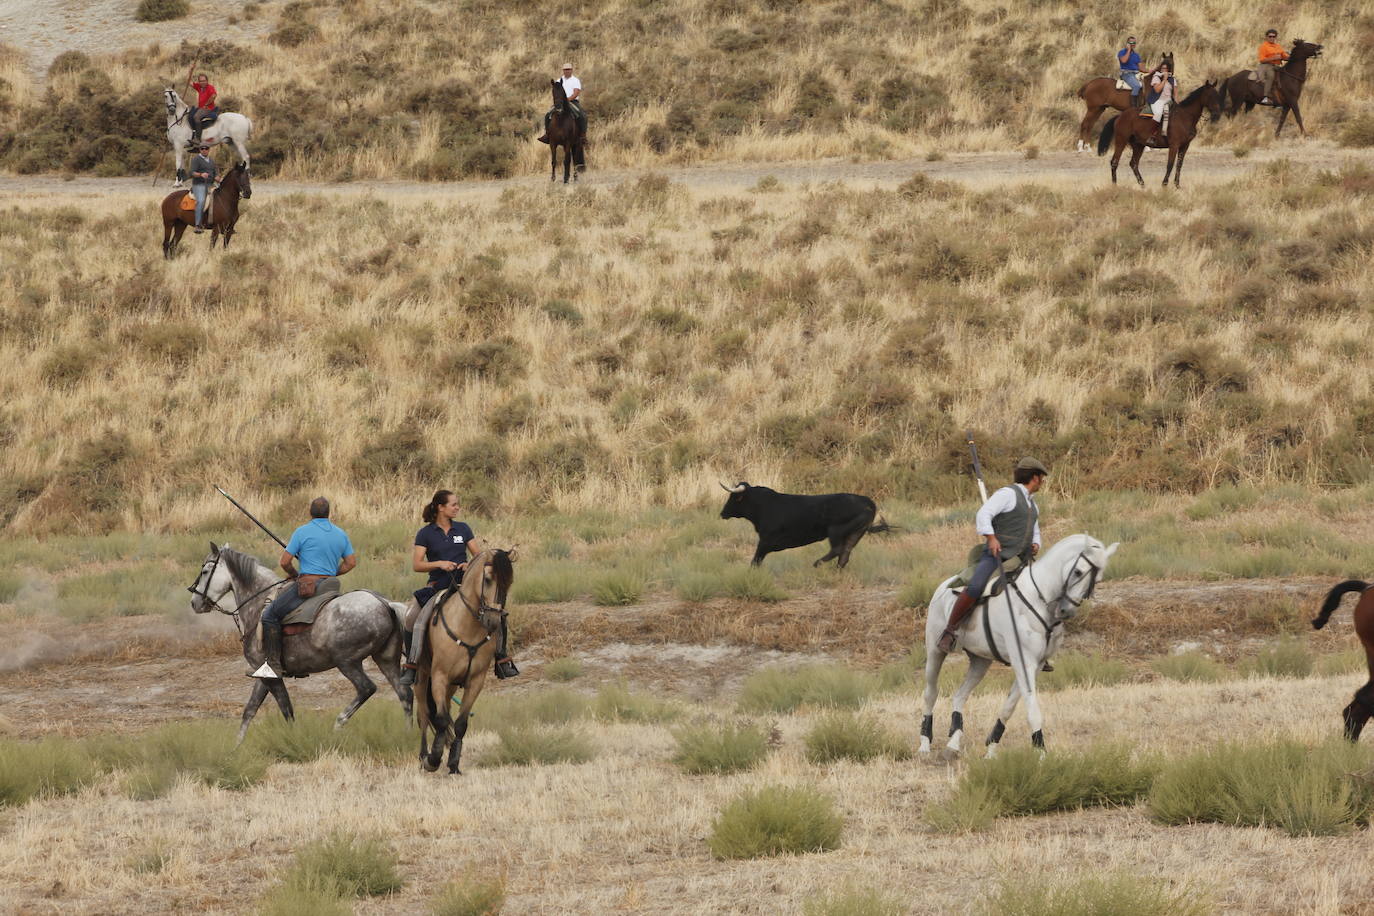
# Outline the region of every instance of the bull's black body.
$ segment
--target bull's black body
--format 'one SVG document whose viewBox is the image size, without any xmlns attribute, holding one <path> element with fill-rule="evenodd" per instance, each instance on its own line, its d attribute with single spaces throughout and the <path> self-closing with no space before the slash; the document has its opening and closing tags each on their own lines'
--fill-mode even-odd
<svg viewBox="0 0 1374 916">
<path fill-rule="evenodd" d="M 843 493 L 810 496 L 779 493 L 767 487 L 749 485 L 743 481 L 732 490 L 721 512 L 721 518 L 746 518 L 753 524 L 760 539 L 751 565 L 759 565 L 768 553 L 803 546 L 828 538 L 831 550 L 815 562 L 815 567 L 833 558 L 841 568 L 846 566 L 852 549 L 866 533 L 890 530 L 886 524 L 872 525 L 877 510 L 873 500 L 862 495 Z"/>
</svg>

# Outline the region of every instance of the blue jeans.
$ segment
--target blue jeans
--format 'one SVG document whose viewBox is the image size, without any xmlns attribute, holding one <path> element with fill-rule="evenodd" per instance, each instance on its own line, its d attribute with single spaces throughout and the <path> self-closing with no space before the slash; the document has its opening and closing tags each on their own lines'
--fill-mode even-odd
<svg viewBox="0 0 1374 916">
<path fill-rule="evenodd" d="M 287 586 L 271 603 L 263 613 L 261 620 L 263 626 L 281 627 L 284 617 L 301 605 L 304 601 L 299 595 L 297 582 L 292 581 Z"/>
<path fill-rule="evenodd" d="M 1120 70 L 1120 79 L 1125 82 L 1130 86 L 1133 100 L 1138 99 L 1142 86 L 1137 72 L 1132 70 Z"/>
<path fill-rule="evenodd" d="M 195 225 L 198 227 L 202 226 L 202 219 L 209 188 L 209 184 L 202 182 L 193 182 L 191 188 L 191 192 L 196 202 L 195 213 Z"/>
<path fill-rule="evenodd" d="M 1001 561 L 990 553 L 985 549 L 976 566 L 964 593 L 971 595 L 975 602 L 981 597 L 993 575 L 999 572 L 1001 567 Z"/>
</svg>

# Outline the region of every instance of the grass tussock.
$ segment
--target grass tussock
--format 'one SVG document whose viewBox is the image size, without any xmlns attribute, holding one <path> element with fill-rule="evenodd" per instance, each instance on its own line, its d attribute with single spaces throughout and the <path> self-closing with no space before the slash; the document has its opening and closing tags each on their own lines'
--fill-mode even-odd
<svg viewBox="0 0 1374 916">
<path fill-rule="evenodd" d="M 1226 669 L 1215 660 L 1201 652 L 1194 650 L 1157 658 L 1151 662 L 1151 668 L 1162 677 L 1175 681 L 1214 682 L 1222 679 L 1226 674 Z"/>
<path fill-rule="evenodd" d="M 1315 662 L 1310 650 L 1301 642 L 1292 638 L 1286 638 L 1259 651 L 1253 658 L 1245 660 L 1240 667 L 1245 675 L 1253 677 L 1297 678 L 1307 677 L 1313 673 Z"/>
<path fill-rule="evenodd" d="M 449 882 L 430 900 L 426 912 L 431 916 L 498 916 L 505 902 L 505 882 L 500 879 L 465 878 Z"/>
<path fill-rule="evenodd" d="M 1129 680 L 1132 675 L 1130 667 L 1121 661 L 1096 654 L 1069 652 L 1053 658 L 1055 671 L 1037 675 L 1036 685 L 1046 691 L 1071 688 L 1112 686 Z"/>
<path fill-rule="evenodd" d="M 744 859 L 778 855 L 822 852 L 839 848 L 844 821 L 829 797 L 810 787 L 769 786 L 756 790 L 746 791 L 726 806 L 713 824 L 707 842 L 711 852 L 717 859 Z"/>
<path fill-rule="evenodd" d="M 750 675 L 742 686 L 739 703 L 742 710 L 754 713 L 789 713 L 805 705 L 824 707 L 859 707 L 875 689 L 876 683 L 872 677 L 841 665 L 815 664 L 791 668 L 767 668 Z"/>
<path fill-rule="evenodd" d="M 0 741 L 0 805 L 20 806 L 35 798 L 59 796 L 74 793 L 98 779 L 100 767 L 82 743 L 67 739 L 50 738 L 34 742 Z"/>
<path fill-rule="evenodd" d="M 1174 886 L 1160 877 L 1123 873 L 1114 873 L 1072 876 L 1058 875 L 1043 877 L 1020 873 L 1003 878 L 996 893 L 989 897 L 982 911 L 990 916 L 1098 916 L 1105 914 L 1116 916 L 1208 916 L 1217 910 L 1206 896 L 1187 886 Z"/>
<path fill-rule="evenodd" d="M 861 887 L 854 883 L 848 883 L 838 889 L 828 890 L 819 897 L 813 897 L 806 902 L 802 910 L 803 916 L 902 916 L 908 911 L 905 903 L 896 897 L 882 892 L 878 889 Z"/>
<path fill-rule="evenodd" d="M 847 711 L 839 711 L 823 716 L 804 737 L 806 759 L 813 764 L 826 764 L 842 760 L 864 763 L 879 757 L 888 757 L 894 759 L 908 759 L 912 752 L 908 742 L 903 740 L 872 716 L 855 714 Z"/>
<path fill-rule="evenodd" d="M 350 898 L 386 895 L 400 889 L 403 883 L 397 869 L 398 859 L 391 847 L 381 839 L 342 832 L 338 832 L 306 846 L 299 851 L 284 875 L 283 884 L 289 887 L 324 890 L 332 889 L 337 897 Z"/>
<path fill-rule="evenodd" d="M 550 680 L 558 682 L 570 682 L 582 676 L 583 672 L 583 665 L 579 659 L 569 656 L 565 656 L 550 661 L 543 669 L 544 676 Z"/>
<path fill-rule="evenodd" d="M 993 816 L 1033 815 L 1089 807 L 1133 804 L 1148 792 L 1159 765 L 1155 760 L 1138 758 L 1127 746 L 1098 745 L 1079 752 L 1045 756 L 1031 748 L 1003 750 L 996 757 L 972 762 L 960 781 L 951 800 L 933 807 L 930 818 L 933 827 L 963 831 L 982 829 Z"/>
<path fill-rule="evenodd" d="M 689 774 L 724 774 L 749 770 L 761 763 L 768 753 L 768 739 L 761 727 L 748 723 L 728 723 L 723 725 L 703 724 L 683 726 L 673 733 L 677 745 L 673 761 Z"/>
<path fill-rule="evenodd" d="M 586 734 L 571 727 L 561 726 L 498 727 L 500 743 L 484 757 L 483 764 L 490 766 L 529 766 L 568 763 L 580 764 L 592 760 L 596 755 L 595 747 Z"/>
<path fill-rule="evenodd" d="M 633 692 L 622 682 L 606 685 L 599 689 L 590 706 L 592 714 L 599 720 L 613 722 L 656 723 L 669 722 L 681 715 L 682 709 L 675 703 L 645 694 Z"/>
<path fill-rule="evenodd" d="M 1272 826 L 1292 836 L 1334 836 L 1368 824 L 1374 809 L 1374 782 L 1369 777 L 1374 759 L 1369 747 L 1335 740 L 1313 748 L 1288 739 L 1264 744 L 1224 743 L 1165 763 L 1148 795 L 1150 817 L 1163 824 L 1209 822 L 1240 826 Z"/>
</svg>

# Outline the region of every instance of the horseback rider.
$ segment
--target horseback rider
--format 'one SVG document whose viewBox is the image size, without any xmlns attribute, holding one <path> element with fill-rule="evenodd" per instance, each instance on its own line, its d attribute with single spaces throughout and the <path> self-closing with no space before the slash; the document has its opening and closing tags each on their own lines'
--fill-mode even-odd
<svg viewBox="0 0 1374 916">
<path fill-rule="evenodd" d="M 427 522 L 417 533 L 414 541 L 412 567 L 414 571 L 429 574 L 426 586 L 415 591 L 407 606 L 403 636 L 406 656 L 400 682 L 413 685 L 422 643 L 412 640 L 417 625 L 423 633 L 433 611 L 433 607 L 427 607 L 436 594 L 460 584 L 469 558 L 482 552 L 482 544 L 469 525 L 456 519 L 461 509 L 457 496 L 449 489 L 438 490 L 422 511 L 422 520 Z M 496 675 L 502 679 L 514 676 L 519 673 L 513 661 L 506 654 L 496 659 Z"/>
<path fill-rule="evenodd" d="M 1151 116 L 1158 126 L 1150 142 L 1163 142 L 1167 139 L 1168 113 L 1176 95 L 1176 82 L 1168 61 L 1162 61 L 1149 75 L 1151 91 L 1147 98 L 1151 111 Z"/>
<path fill-rule="evenodd" d="M 587 123 L 586 115 L 581 106 L 582 85 L 579 78 L 573 75 L 573 67 L 571 63 L 563 63 L 561 81 L 567 99 L 569 103 L 569 108 L 575 120 L 579 137 L 585 137 Z M 545 131 L 544 135 L 538 138 L 539 142 L 547 143 L 548 126 L 555 109 L 551 108 L 546 114 L 544 120 Z"/>
<path fill-rule="evenodd" d="M 1125 46 L 1117 52 L 1120 69 L 1120 79 L 1130 87 L 1132 107 L 1138 110 L 1141 106 L 1139 100 L 1139 96 L 1142 90 L 1142 84 L 1140 80 L 1140 74 L 1146 72 L 1141 69 L 1141 58 L 1136 49 L 1137 39 L 1133 36 L 1129 36 Z"/>
<path fill-rule="evenodd" d="M 290 582 L 264 611 L 261 620 L 264 663 L 251 677 L 278 678 L 285 674 L 282 662 L 282 620 L 314 594 L 321 580 L 335 576 L 343 576 L 357 565 L 356 553 L 346 532 L 329 521 L 330 503 L 325 497 L 317 497 L 310 504 L 310 521 L 298 527 L 293 533 L 280 558 L 280 564 Z M 299 571 L 294 567 L 297 559 L 301 562 Z"/>
<path fill-rule="evenodd" d="M 202 130 L 216 119 L 218 115 L 216 107 L 217 89 L 210 83 L 207 74 L 200 73 L 190 85 L 197 93 L 197 104 L 187 113 L 188 123 L 192 130 L 192 144 L 197 145 L 200 141 Z"/>
<path fill-rule="evenodd" d="M 1018 558 L 1025 564 L 1040 550 L 1039 510 L 1033 496 L 1041 487 L 1048 471 L 1042 463 L 1032 457 L 1024 457 L 1015 465 L 1012 485 L 1003 487 L 994 492 L 977 512 L 975 520 L 977 533 L 985 538 L 986 543 L 967 585 L 954 604 L 946 627 L 938 643 L 939 650 L 947 654 L 953 651 L 959 628 L 981 597 L 993 575 L 1001 571 L 1004 562 Z"/>
<path fill-rule="evenodd" d="M 1258 53 L 1259 62 L 1257 72 L 1262 82 L 1262 98 L 1259 104 L 1268 105 L 1276 104 L 1272 99 L 1274 86 L 1279 67 L 1289 59 L 1289 55 L 1278 42 L 1278 31 L 1270 28 L 1266 33 L 1264 42 L 1259 46 Z"/>
<path fill-rule="evenodd" d="M 217 166 L 209 154 L 210 143 L 202 141 L 199 145 L 199 153 L 191 160 L 190 167 L 192 180 L 191 185 L 191 192 L 196 202 L 194 232 L 201 233 L 205 230 L 205 216 L 209 215 L 213 221 L 213 214 L 207 214 L 206 202 L 208 193 L 217 176 Z"/>
</svg>

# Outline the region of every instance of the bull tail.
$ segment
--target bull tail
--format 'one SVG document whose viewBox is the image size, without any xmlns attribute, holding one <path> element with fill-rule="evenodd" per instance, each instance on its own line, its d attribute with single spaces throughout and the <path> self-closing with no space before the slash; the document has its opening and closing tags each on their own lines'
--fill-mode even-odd
<svg viewBox="0 0 1374 916">
<path fill-rule="evenodd" d="M 884 518 L 880 514 L 876 524 L 870 526 L 866 529 L 867 533 L 888 533 L 893 531 L 904 530 L 901 526 L 892 525 L 887 523 Z"/>
<path fill-rule="evenodd" d="M 1371 586 L 1367 583 L 1359 580 L 1348 580 L 1337 585 L 1330 590 L 1324 600 L 1317 617 L 1312 620 L 1312 626 L 1316 629 L 1321 629 L 1326 625 L 1332 613 L 1336 610 L 1345 594 L 1356 591 L 1363 592 Z"/>
</svg>

